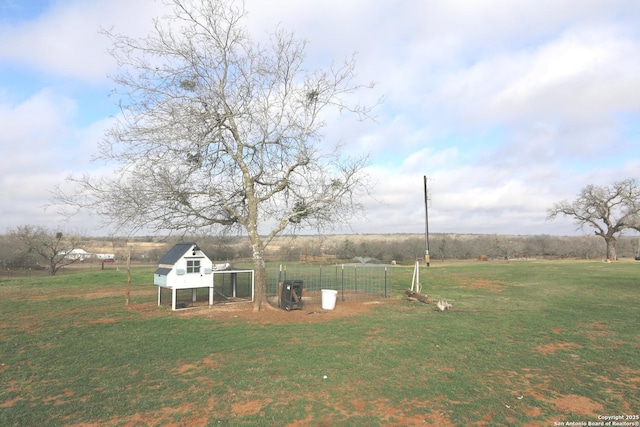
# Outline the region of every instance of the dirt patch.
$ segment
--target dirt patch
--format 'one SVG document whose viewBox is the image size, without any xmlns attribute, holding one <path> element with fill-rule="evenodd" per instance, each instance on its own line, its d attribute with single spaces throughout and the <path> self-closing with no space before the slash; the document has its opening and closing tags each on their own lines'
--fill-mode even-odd
<svg viewBox="0 0 640 427">
<path fill-rule="evenodd" d="M 605 324 L 601 322 L 595 321 L 596 322 L 586 323 L 587 327 L 592 328 L 590 329 L 604 330 L 608 329 L 608 325 Z"/>
<path fill-rule="evenodd" d="M 600 322 L 592 322 L 590 323 L 586 323 L 581 325 L 581 329 L 586 336 L 591 340 L 595 342 L 599 341 L 601 338 L 605 337 L 609 334 L 608 325 Z"/>
<path fill-rule="evenodd" d="M 190 374 L 196 372 L 200 370 L 204 367 L 212 369 L 220 368 L 221 364 L 217 361 L 213 359 L 214 358 L 210 356 L 202 359 L 195 363 L 186 363 L 178 365 L 174 370 L 180 377 L 186 374 Z"/>
<path fill-rule="evenodd" d="M 560 410 L 585 416 L 596 416 L 603 413 L 604 409 L 601 404 L 597 403 L 586 397 L 577 395 L 565 395 L 553 400 L 554 406 Z"/>
<path fill-rule="evenodd" d="M 20 401 L 24 400 L 25 399 L 19 396 L 12 399 L 4 401 L 5 402 L 0 402 L 0 408 L 7 408 L 11 407 Z"/>
<path fill-rule="evenodd" d="M 404 426 L 433 425 L 451 427 L 456 425 L 450 419 L 445 410 L 441 410 L 438 403 L 421 401 L 417 399 L 413 399 L 405 404 L 401 404 L 398 408 L 387 405 L 383 402 L 376 402 L 375 406 L 380 408 L 384 412 L 386 420 L 398 420 L 397 424 L 388 424 L 391 425 Z M 411 408 L 418 413 L 411 416 L 406 415 L 404 408 Z M 444 401 L 438 398 L 440 403 Z"/>
<path fill-rule="evenodd" d="M 600 381 L 618 384 L 621 382 L 625 383 L 626 388 L 632 392 L 637 394 L 640 389 L 640 370 L 631 368 L 626 366 L 620 366 L 620 373 L 619 377 L 615 378 L 599 378 Z M 624 397 L 620 400 L 625 400 Z"/>
<path fill-rule="evenodd" d="M 582 348 L 580 344 L 568 342 L 569 343 L 562 342 L 560 343 L 551 343 L 544 345 L 535 347 L 535 350 L 543 354 L 551 354 L 561 350 L 568 350 Z"/>
<path fill-rule="evenodd" d="M 196 415 L 189 415 L 194 409 L 194 405 L 187 403 L 177 407 L 167 408 L 161 408 L 151 413 L 147 412 L 119 418 L 117 417 L 107 421 L 102 421 L 94 423 L 85 423 L 69 425 L 71 427 L 128 427 L 151 426 L 176 427 L 205 427 L 208 423 L 209 416 L 206 412 Z M 172 421 L 176 419 L 177 417 L 178 421 Z"/>
<path fill-rule="evenodd" d="M 60 394 L 52 396 L 49 397 L 44 399 L 45 404 L 46 403 L 51 403 L 55 406 L 57 406 L 66 403 L 67 399 L 73 396 L 73 392 L 66 388 L 64 388 Z"/>
<path fill-rule="evenodd" d="M 259 312 L 253 312 L 253 302 L 248 302 L 192 308 L 193 309 L 176 310 L 175 315 L 183 317 L 202 317 L 211 319 L 236 321 L 240 320 L 248 323 L 261 324 L 315 323 L 355 316 L 369 312 L 372 308 L 389 302 L 381 299 L 381 301 L 357 301 L 353 302 L 347 301 L 338 301 L 334 310 L 323 310 L 320 303 L 305 303 L 302 309 L 287 311 L 267 305 Z"/>
<path fill-rule="evenodd" d="M 444 413 L 436 412 L 428 414 L 424 419 L 424 423 L 428 423 L 431 425 L 442 426 L 447 427 L 456 426 Z"/>
<path fill-rule="evenodd" d="M 505 403 L 510 410 L 517 411 L 531 419 L 537 419 L 522 424 L 526 427 L 530 427 L 542 425 L 548 424 L 540 421 L 546 417 L 544 407 L 553 406 L 556 410 L 568 414 L 573 414 L 585 417 L 594 418 L 603 413 L 604 409 L 603 405 L 587 397 L 574 394 L 561 394 L 553 389 L 554 378 L 539 371 L 526 369 L 522 371 L 495 371 L 486 376 L 492 379 L 497 379 L 502 386 L 513 390 L 514 399 Z M 562 349 L 580 347 L 574 343 L 557 343 L 539 347 L 542 352 L 552 352 Z M 552 425 L 550 417 L 547 421 Z"/>
<path fill-rule="evenodd" d="M 241 416 L 254 415 L 259 413 L 264 406 L 270 402 L 270 400 L 249 400 L 235 403 L 231 405 L 232 412 L 236 416 Z"/>
<path fill-rule="evenodd" d="M 230 413 L 216 414 L 209 411 L 199 411 L 196 405 L 186 403 L 176 408 L 163 408 L 153 413 L 145 413 L 112 419 L 106 422 L 77 424 L 74 426 L 93 427 L 116 426 L 135 427 L 143 425 L 160 425 L 168 427 L 180 427 L 189 426 L 197 427 L 211 425 L 211 417 L 231 417 L 231 419 L 238 417 L 259 415 L 264 406 L 272 402 L 270 399 L 262 400 L 258 399 L 232 403 Z M 342 421 L 351 416 L 364 413 L 380 418 L 385 426 L 398 427 L 406 427 L 432 425 L 447 427 L 455 426 L 444 411 L 420 410 L 410 415 L 405 412 L 402 404 L 398 409 L 381 399 L 373 402 L 356 401 L 339 403 L 334 408 Z M 287 424 L 286 427 L 325 426 L 332 426 L 334 422 L 331 417 L 318 421 L 312 413 L 305 417 Z M 425 402 L 420 405 L 424 407 L 433 406 Z M 407 402 L 411 406 L 417 402 Z M 178 417 L 180 421 L 173 421 Z M 223 425 L 229 425 L 226 421 Z M 193 414 L 198 411 L 198 415 Z"/>
<path fill-rule="evenodd" d="M 302 420 L 298 420 L 291 423 L 286 424 L 286 427 L 305 427 L 311 425 L 312 425 L 313 417 L 311 414 L 304 419 Z"/>
<path fill-rule="evenodd" d="M 527 415 L 528 417 L 533 418 L 537 417 L 543 414 L 543 411 L 539 407 L 527 405 L 523 405 L 522 409 L 521 409 L 523 413 Z"/>
<path fill-rule="evenodd" d="M 391 405 L 389 401 L 385 399 L 378 399 L 374 401 L 364 401 L 360 399 L 355 399 L 348 401 L 335 403 L 334 409 L 345 418 L 357 415 L 366 414 L 379 419 L 383 425 L 387 426 L 402 427 L 432 425 L 436 425 L 446 427 L 451 427 L 455 425 L 449 418 L 445 412 L 434 409 L 433 402 L 424 402 L 417 399 L 403 402 L 397 405 Z M 324 420 L 325 424 L 316 422 L 313 418 L 289 425 L 289 427 L 315 425 L 322 426 L 324 425 L 329 426 L 334 424 L 328 420 Z"/>
</svg>

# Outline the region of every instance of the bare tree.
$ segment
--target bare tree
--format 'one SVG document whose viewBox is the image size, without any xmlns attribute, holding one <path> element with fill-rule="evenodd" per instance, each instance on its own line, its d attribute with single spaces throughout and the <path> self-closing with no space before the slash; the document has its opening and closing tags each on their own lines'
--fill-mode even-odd
<svg viewBox="0 0 640 427">
<path fill-rule="evenodd" d="M 70 193 L 56 189 L 55 200 L 73 208 L 86 208 L 102 216 L 110 226 L 158 231 L 178 231 L 231 229 L 246 233 L 252 247 L 256 288 L 255 311 L 266 301 L 264 250 L 272 239 L 284 230 L 308 226 L 320 229 L 345 222 L 362 210 L 358 197 L 367 192 L 367 157 L 343 158 L 339 146 L 329 150 L 320 143 L 328 109 L 354 113 L 360 120 L 369 117 L 370 108 L 352 101 L 357 91 L 373 86 L 357 84 L 353 57 L 326 69 L 310 70 L 305 69 L 305 42 L 277 28 L 265 46 L 252 39 L 243 23 L 247 15 L 241 2 L 215 0 L 173 0 L 174 15 L 155 21 L 154 31 L 145 38 L 134 39 L 107 31 L 113 43 L 112 54 L 121 65 L 121 73 L 114 77 L 122 100 L 119 120 L 102 141 L 97 158 L 119 166 L 113 179 L 94 176 L 69 177 L 77 189 Z"/>
<path fill-rule="evenodd" d="M 495 235 L 494 246 L 494 251 L 500 258 L 505 260 L 509 260 L 510 255 L 511 243 L 507 237 L 500 237 L 497 235 Z"/>
<path fill-rule="evenodd" d="M 618 234 L 626 229 L 639 229 L 638 217 L 640 212 L 640 184 L 637 179 L 627 179 L 615 182 L 610 187 L 601 187 L 593 185 L 589 185 L 582 189 L 577 198 L 571 202 L 565 200 L 554 205 L 548 212 L 548 219 L 555 219 L 560 214 L 574 218 L 580 230 L 585 226 L 593 228 L 596 235 L 605 239 L 607 259 L 617 260 L 616 242 Z"/>
<path fill-rule="evenodd" d="M 14 234 L 0 235 L 0 267 L 6 270 L 23 267 L 28 267 L 32 263 L 30 254 L 26 251 L 20 249 L 22 245 Z"/>
<path fill-rule="evenodd" d="M 73 251 L 79 248 L 79 244 L 82 240 L 82 237 L 72 234 L 66 234 L 59 230 L 53 231 L 40 226 L 24 225 L 8 231 L 13 236 L 24 245 L 26 251 L 37 255 L 45 261 L 50 274 L 54 275 L 63 267 L 82 260 L 83 258 Z"/>
</svg>

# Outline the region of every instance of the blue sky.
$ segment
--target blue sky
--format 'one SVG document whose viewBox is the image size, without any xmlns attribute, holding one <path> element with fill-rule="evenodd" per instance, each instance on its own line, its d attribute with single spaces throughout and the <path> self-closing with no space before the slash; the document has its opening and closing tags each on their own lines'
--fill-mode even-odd
<svg viewBox="0 0 640 427">
<path fill-rule="evenodd" d="M 430 232 L 524 234 L 577 234 L 569 218 L 546 222 L 546 210 L 555 202 L 573 198 L 587 184 L 608 185 L 617 180 L 640 177 L 640 4 L 634 0 L 482 0 L 423 1 L 419 0 L 319 0 L 306 2 L 246 0 L 249 30 L 257 40 L 278 24 L 308 41 L 308 65 L 314 68 L 356 53 L 361 81 L 376 81 L 376 87 L 366 95 L 373 101 L 382 95 L 386 101 L 377 109 L 375 122 L 360 123 L 346 116 L 330 121 L 325 129 L 326 143 L 344 142 L 346 153 L 370 153 L 372 163 L 369 172 L 377 183 L 372 192 L 375 199 L 366 199 L 367 215 L 334 232 L 379 233 L 419 233 L 424 230 L 423 175 L 430 177 Z M 117 71 L 100 28 L 115 27 L 118 32 L 136 36 L 148 32 L 152 18 L 163 13 L 160 0 L 0 0 L 0 231 L 23 224 L 72 227 L 97 236 L 107 232 L 96 228 L 98 220 L 84 213 L 63 224 L 54 209 L 42 209 L 50 201 L 49 191 L 69 174 L 106 168 L 89 160 L 117 109 L 109 94 L 113 86 L 107 76 Z"/>
</svg>

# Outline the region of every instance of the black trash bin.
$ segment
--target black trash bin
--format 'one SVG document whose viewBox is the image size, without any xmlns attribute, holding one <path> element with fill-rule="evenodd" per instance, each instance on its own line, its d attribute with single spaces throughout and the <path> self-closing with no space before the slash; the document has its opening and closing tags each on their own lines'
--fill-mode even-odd
<svg viewBox="0 0 640 427">
<path fill-rule="evenodd" d="M 280 296 L 279 307 L 288 311 L 290 310 L 301 309 L 303 304 L 302 298 L 303 282 L 302 280 L 285 280 L 282 284 L 281 294 Z"/>
</svg>

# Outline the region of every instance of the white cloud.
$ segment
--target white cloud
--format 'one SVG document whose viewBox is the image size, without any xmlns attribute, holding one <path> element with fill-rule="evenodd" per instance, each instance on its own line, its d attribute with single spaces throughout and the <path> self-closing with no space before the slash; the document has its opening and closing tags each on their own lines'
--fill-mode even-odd
<svg viewBox="0 0 640 427">
<path fill-rule="evenodd" d="M 372 154 L 371 175 L 379 182 L 373 193 L 378 202 L 367 200 L 368 220 L 352 224 L 356 232 L 420 232 L 424 227 L 423 175 L 428 175 L 432 198 L 430 208 L 433 231 L 508 233 L 573 233 L 570 221 L 558 220 L 551 224 L 545 222 L 546 210 L 554 202 L 573 197 L 587 183 L 605 184 L 636 175 L 640 167 L 640 148 L 637 124 L 640 106 L 640 50 L 640 2 L 628 0 L 490 0 L 479 2 L 470 0 L 371 2 L 366 0 L 306 2 L 247 0 L 251 28 L 261 40 L 278 23 L 309 41 L 309 67 L 323 66 L 357 51 L 358 70 L 363 82 L 378 81 L 377 87 L 364 97 L 372 100 L 383 94 L 387 100 L 377 111 L 377 122 L 353 122 L 352 117 L 328 115 L 325 144 L 345 143 L 345 154 Z M 77 118 L 96 103 L 84 98 L 83 87 L 107 88 L 106 74 L 114 71 L 114 63 L 106 52 L 108 41 L 97 30 L 115 25 L 116 31 L 134 36 L 148 33 L 151 18 L 162 8 L 160 0 L 70 0 L 52 1 L 44 13 L 30 21 L 0 22 L 0 61 L 47 84 L 31 93 L 16 92 L 11 82 L 0 82 L 0 156 L 12 159 L 0 179 L 0 189 L 10 197 L 12 218 L 46 218 L 34 212 L 52 182 L 60 181 L 69 172 L 101 167 L 87 162 L 109 122 L 106 114 L 88 125 Z"/>
<path fill-rule="evenodd" d="M 0 136 L 0 157 L 12 160 L 4 166 L 5 173 L 29 173 L 35 170 L 50 169 L 55 168 L 56 162 L 64 154 L 56 144 L 68 138 L 71 131 L 69 124 L 70 119 L 75 115 L 77 107 L 74 101 L 64 96 L 60 96 L 49 89 L 45 89 L 17 105 L 0 104 L 0 128 L 4 129 Z"/>
<path fill-rule="evenodd" d="M 47 225 L 63 220 L 53 209 L 43 209 L 51 200 L 51 191 L 56 184 L 62 184 L 69 173 L 99 168 L 99 165 L 90 165 L 90 158 L 96 151 L 96 145 L 111 119 L 107 119 L 92 124 L 86 128 L 78 128 L 74 122 L 78 108 L 77 102 L 50 89 L 44 89 L 18 104 L 0 103 L 0 128 L 4 129 L 0 136 L 0 158 L 4 159 L 0 179 L 1 209 L 2 226 L 7 227 L 26 223 L 42 225 Z M 75 219 L 93 222 L 87 215 Z"/>
<path fill-rule="evenodd" d="M 640 108 L 640 97 L 627 88 L 640 86 L 640 46 L 622 38 L 615 31 L 605 28 L 591 28 L 571 32 L 549 44 L 542 47 L 532 54 L 521 58 L 518 65 L 510 68 L 518 70 L 513 77 L 495 97 L 494 105 L 497 114 L 521 117 L 541 117 L 558 115 L 572 121 L 592 120 L 600 115 L 629 108 Z"/>
<path fill-rule="evenodd" d="M 0 59 L 23 64 L 39 71 L 87 82 L 105 82 L 107 75 L 115 69 L 115 63 L 107 53 L 110 42 L 99 30 L 112 28 L 133 35 L 144 35 L 151 27 L 151 19 L 160 8 L 158 2 L 151 0 L 138 0 L 134 1 L 120 0 L 71 0 L 50 3 L 50 7 L 35 20 L 0 26 Z"/>
</svg>

